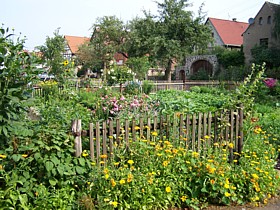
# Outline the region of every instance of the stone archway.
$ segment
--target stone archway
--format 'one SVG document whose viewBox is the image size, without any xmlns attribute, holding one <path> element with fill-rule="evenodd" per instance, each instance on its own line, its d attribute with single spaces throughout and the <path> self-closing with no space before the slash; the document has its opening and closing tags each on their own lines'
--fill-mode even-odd
<svg viewBox="0 0 280 210">
<path fill-rule="evenodd" d="M 205 60 L 198 60 L 194 62 L 192 63 L 194 64 L 192 64 L 190 69 L 191 75 L 195 74 L 200 71 L 203 70 L 208 74 L 206 75 L 208 75 L 212 76 L 213 74 L 213 66 L 209 61 Z"/>
<path fill-rule="evenodd" d="M 176 80 L 182 80 L 183 76 L 181 75 L 184 74 L 186 79 L 188 77 L 193 74 L 200 68 L 204 68 L 210 73 L 209 75 L 213 76 L 217 70 L 218 66 L 218 61 L 216 55 L 198 55 L 194 56 L 190 56 L 186 57 L 185 62 L 185 66 L 178 66 L 176 69 Z"/>
</svg>

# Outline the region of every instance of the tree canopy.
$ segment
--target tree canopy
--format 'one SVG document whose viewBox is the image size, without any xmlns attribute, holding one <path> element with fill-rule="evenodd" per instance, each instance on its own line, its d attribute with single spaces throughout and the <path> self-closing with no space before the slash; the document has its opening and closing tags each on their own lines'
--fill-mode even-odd
<svg viewBox="0 0 280 210">
<path fill-rule="evenodd" d="M 64 70 L 63 66 L 64 60 L 63 52 L 65 51 L 66 43 L 66 42 L 63 36 L 59 34 L 59 29 L 56 29 L 54 33 L 54 37 L 51 37 L 47 36 L 46 40 L 45 45 L 40 46 L 36 47 L 41 53 L 42 57 L 42 62 L 47 65 L 46 66 L 50 67 L 49 72 L 50 74 L 54 74 L 59 79 L 62 75 Z"/>
<path fill-rule="evenodd" d="M 109 62 L 114 59 L 114 54 L 118 52 L 123 52 L 123 44 L 126 38 L 127 34 L 123 22 L 114 16 L 105 16 L 101 18 L 97 18 L 96 22 L 92 25 L 93 33 L 89 44 L 82 46 L 79 50 L 78 54 L 78 59 L 84 64 L 93 68 L 100 67 L 105 69 Z"/>
<path fill-rule="evenodd" d="M 150 60 L 157 65 L 165 67 L 165 75 L 167 80 L 171 80 L 171 68 L 173 64 L 178 63 L 187 55 L 192 53 L 197 48 L 206 48 L 211 39 L 211 34 L 209 28 L 203 23 L 204 19 L 202 11 L 202 5 L 200 8 L 198 17 L 194 18 L 192 12 L 186 10 L 190 5 L 187 0 L 166 0 L 162 3 L 157 2 L 158 8 L 158 14 L 153 16 L 150 12 L 144 11 L 144 18 L 137 18 L 131 21 L 129 28 L 130 30 L 130 35 L 127 44 L 127 49 L 130 56 L 140 56 L 149 55 Z"/>
</svg>

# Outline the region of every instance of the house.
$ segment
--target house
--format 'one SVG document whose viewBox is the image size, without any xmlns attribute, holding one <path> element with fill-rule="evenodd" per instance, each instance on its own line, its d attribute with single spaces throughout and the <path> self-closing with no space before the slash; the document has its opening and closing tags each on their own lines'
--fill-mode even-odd
<svg viewBox="0 0 280 210">
<path fill-rule="evenodd" d="M 278 4 L 271 3 L 266 1 L 261 8 L 255 17 L 249 19 L 249 25 L 247 29 L 243 34 L 243 45 L 244 45 L 243 49 L 245 57 L 245 60 L 246 64 L 250 64 L 252 59 L 251 50 L 253 47 L 257 46 L 262 45 L 269 48 L 274 46 L 275 47 L 280 46 L 280 39 L 276 40 L 278 39 L 274 36 L 275 16 L 276 12 L 279 11 L 280 13 L 280 5 Z"/>
<path fill-rule="evenodd" d="M 216 47 L 214 46 L 219 46 L 224 47 L 231 50 L 240 50 L 243 44 L 243 39 L 242 35 L 247 28 L 249 24 L 244 22 L 239 22 L 235 19 L 231 20 L 227 20 L 214 18 L 209 17 L 206 21 L 205 24 L 209 26 L 211 30 L 212 35 L 214 42 L 209 44 L 210 49 Z M 209 76 L 213 76 L 218 68 L 218 61 L 216 55 L 193 55 L 186 57 L 184 66 L 176 66 L 176 79 L 185 81 L 190 76 L 195 74 L 202 69 L 206 71 Z"/>
<path fill-rule="evenodd" d="M 79 49 L 79 47 L 86 43 L 90 41 L 90 38 L 85 37 L 73 36 L 65 35 L 64 38 L 66 42 L 66 46 L 64 54 L 64 57 L 69 60 L 71 60 L 76 54 Z"/>
<path fill-rule="evenodd" d="M 241 49 L 241 47 L 243 43 L 243 39 L 242 35 L 247 28 L 249 24 L 244 22 L 238 22 L 236 19 L 228 20 L 213 18 L 209 17 L 206 22 L 205 24 L 209 25 L 210 28 L 212 32 L 212 36 L 214 40 L 214 43 L 209 45 L 210 49 L 211 48 L 215 46 L 222 46 L 226 48 L 233 49 Z"/>
</svg>

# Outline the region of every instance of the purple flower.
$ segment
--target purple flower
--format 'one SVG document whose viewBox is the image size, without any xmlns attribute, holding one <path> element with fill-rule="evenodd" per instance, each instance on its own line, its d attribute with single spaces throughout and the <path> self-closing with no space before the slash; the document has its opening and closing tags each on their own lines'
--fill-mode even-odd
<svg viewBox="0 0 280 210">
<path fill-rule="evenodd" d="M 276 84 L 277 83 L 277 79 L 272 78 L 268 78 L 264 80 L 265 85 L 269 88 L 273 88 Z"/>
</svg>

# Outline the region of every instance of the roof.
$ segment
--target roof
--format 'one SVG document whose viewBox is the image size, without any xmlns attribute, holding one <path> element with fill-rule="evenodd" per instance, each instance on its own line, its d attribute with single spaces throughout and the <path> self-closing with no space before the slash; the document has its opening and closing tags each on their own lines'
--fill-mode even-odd
<svg viewBox="0 0 280 210">
<path fill-rule="evenodd" d="M 80 45 L 84 44 L 85 43 L 90 41 L 90 38 L 86 37 L 72 36 L 65 35 L 64 37 L 70 49 L 73 54 L 77 54 L 76 53 L 78 50 Z"/>
<path fill-rule="evenodd" d="M 207 22 L 210 21 L 216 30 L 224 44 L 224 45 L 241 46 L 243 43 L 243 39 L 242 35 L 249 25 L 248 23 L 235 21 L 233 20 L 228 20 L 213 18 L 209 18 L 208 17 Z"/>
</svg>

